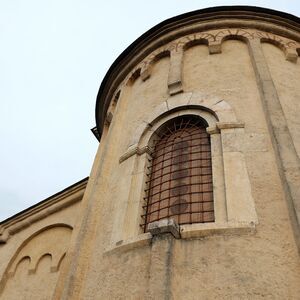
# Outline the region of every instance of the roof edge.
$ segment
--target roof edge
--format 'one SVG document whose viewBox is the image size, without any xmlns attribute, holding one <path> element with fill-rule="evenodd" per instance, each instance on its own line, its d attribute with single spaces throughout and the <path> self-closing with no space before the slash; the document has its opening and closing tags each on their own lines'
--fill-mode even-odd
<svg viewBox="0 0 300 300">
<path fill-rule="evenodd" d="M 124 50 L 116 59 L 108 70 L 102 81 L 97 95 L 96 102 L 95 116 L 96 120 L 96 125 L 99 136 L 99 142 L 102 134 L 105 113 L 108 107 L 107 103 L 103 103 L 103 99 L 105 96 L 106 88 L 110 81 L 115 69 L 120 65 L 133 50 L 154 36 L 157 37 L 164 34 L 159 32 L 162 27 L 171 27 L 177 23 L 195 17 L 199 17 L 199 20 L 203 19 L 205 22 L 205 17 L 206 17 L 212 14 L 217 14 L 215 18 L 220 18 L 222 13 L 235 12 L 241 12 L 248 13 L 250 19 L 251 13 L 255 15 L 259 14 L 262 19 L 268 17 L 269 23 L 271 17 L 274 21 L 274 23 L 278 22 L 284 23 L 284 25 L 295 30 L 299 28 L 300 22 L 300 18 L 291 14 L 267 8 L 252 6 L 217 6 L 193 11 L 178 15 L 163 21 L 151 28 L 139 37 Z M 227 13 L 226 18 L 234 18 L 235 14 L 229 17 Z"/>
<path fill-rule="evenodd" d="M 19 212 L 15 214 L 0 222 L 0 226 L 2 226 L 6 227 L 5 225 L 11 222 L 20 218 L 26 217 L 26 215 L 32 212 L 37 209 L 41 209 L 48 204 L 49 205 L 53 204 L 51 203 L 56 203 L 69 195 L 74 193 L 74 191 L 80 190 L 86 187 L 89 177 L 87 177 L 73 184 L 62 190 L 43 200 Z M 0 235 L 1 237 L 1 233 L 0 231 Z"/>
</svg>

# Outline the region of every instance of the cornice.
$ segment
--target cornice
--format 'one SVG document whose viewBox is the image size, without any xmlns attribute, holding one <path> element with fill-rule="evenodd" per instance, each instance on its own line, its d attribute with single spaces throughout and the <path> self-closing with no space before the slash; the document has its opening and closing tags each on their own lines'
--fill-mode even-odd
<svg viewBox="0 0 300 300">
<path fill-rule="evenodd" d="M 177 16 L 162 22 L 150 29 L 135 41 L 117 58 L 108 71 L 102 82 L 97 96 L 96 105 L 96 124 L 100 138 L 101 136 L 107 110 L 116 90 L 125 78 L 133 69 L 138 64 L 153 51 L 162 46 L 176 39 L 192 33 L 215 29 L 232 28 L 243 28 L 256 29 L 275 34 L 300 42 L 300 34 L 299 30 L 300 20 L 298 17 L 285 13 L 268 9 L 246 6 L 227 6 L 223 7 L 217 7 L 200 10 L 195 11 Z"/>
</svg>

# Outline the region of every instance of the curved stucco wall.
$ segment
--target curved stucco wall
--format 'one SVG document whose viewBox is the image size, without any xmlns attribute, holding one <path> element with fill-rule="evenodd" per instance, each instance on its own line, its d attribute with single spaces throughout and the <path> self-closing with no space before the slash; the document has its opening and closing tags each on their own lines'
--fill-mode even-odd
<svg viewBox="0 0 300 300">
<path fill-rule="evenodd" d="M 299 99 L 300 91 L 299 81 L 300 79 L 300 63 L 287 63 L 284 58 L 284 55 L 281 50 L 274 46 L 263 42 L 263 48 L 264 52 L 271 74 L 272 78 L 275 84 L 276 88 L 288 125 L 290 131 L 299 157 L 300 157 L 300 117 L 299 119 L 300 103 Z"/>
<path fill-rule="evenodd" d="M 299 65 L 289 53 L 296 54 L 296 45 L 291 53 L 274 45 L 276 40 L 282 40 L 285 45 L 298 42 L 264 32 L 260 30 L 250 29 L 241 36 L 234 30 L 215 47 L 203 41 L 184 47 L 179 63 L 174 60 L 173 47 L 166 55 L 167 43 L 152 51 L 143 62 L 136 64 L 115 89 L 114 94 L 119 93 L 118 97 L 113 96 L 99 149 L 92 172 L 90 184 L 84 205 L 88 213 L 82 213 L 83 225 L 77 233 L 83 244 L 74 263 L 69 266 L 79 274 L 76 279 L 68 278 L 56 291 L 58 295 L 67 295 L 68 287 L 77 287 L 71 291 L 73 297 L 92 298 L 125 298 L 142 299 L 146 298 L 203 299 L 258 299 L 266 297 L 272 299 L 296 299 L 300 293 L 300 263 L 290 215 L 278 160 L 263 97 L 268 95 L 264 90 L 272 78 L 295 146 L 299 152 L 299 123 L 296 116 L 299 111 L 297 96 L 300 92 L 296 83 L 299 76 Z M 203 237 L 192 235 L 188 238 L 170 240 L 166 237 L 152 239 L 141 232 L 139 227 L 143 189 L 144 175 L 147 171 L 141 159 L 146 151 L 141 145 L 159 118 L 165 119 L 168 114 L 184 113 L 184 106 L 188 114 L 199 109 L 205 115 L 212 111 L 204 106 L 214 100 L 214 105 L 225 105 L 224 111 L 231 110 L 241 128 L 228 127 L 222 132 L 224 156 L 228 152 L 244 157 L 245 174 L 237 172 L 235 180 L 239 181 L 248 176 L 250 185 L 244 196 L 251 190 L 258 221 L 254 230 L 212 230 Z M 234 161 L 225 164 L 225 178 L 229 168 L 235 174 Z M 169 81 L 179 73 L 181 82 L 177 85 Z M 269 43 L 261 43 L 261 36 L 269 36 Z M 165 53 L 161 57 L 153 58 L 159 53 Z M 201 31 L 193 33 L 201 35 Z"/>
</svg>

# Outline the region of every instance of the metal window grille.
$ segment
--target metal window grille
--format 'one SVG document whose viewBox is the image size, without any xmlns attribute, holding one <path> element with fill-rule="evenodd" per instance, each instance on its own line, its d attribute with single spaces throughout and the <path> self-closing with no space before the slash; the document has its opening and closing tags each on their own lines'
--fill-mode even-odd
<svg viewBox="0 0 300 300">
<path fill-rule="evenodd" d="M 154 143 L 154 149 L 150 163 L 146 192 L 142 227 L 146 233 L 147 225 L 151 222 L 167 218 L 172 218 L 179 224 L 186 224 L 210 222 L 214 222 L 214 211 L 212 177 L 211 152 L 210 137 L 205 130 L 207 126 L 202 119 L 191 116 L 182 116 L 167 122 L 158 133 L 159 137 Z"/>
</svg>

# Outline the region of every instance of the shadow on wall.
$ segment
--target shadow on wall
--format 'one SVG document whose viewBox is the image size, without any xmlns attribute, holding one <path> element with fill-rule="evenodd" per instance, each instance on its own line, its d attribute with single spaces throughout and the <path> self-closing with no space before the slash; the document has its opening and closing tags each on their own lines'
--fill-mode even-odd
<svg viewBox="0 0 300 300">
<path fill-rule="evenodd" d="M 54 290 L 59 273 L 60 268 L 63 262 L 70 240 L 72 230 L 71 226 L 63 224 L 57 224 L 42 229 L 23 242 L 11 260 L 0 283 L 0 299 L 46 299 L 50 298 Z"/>
</svg>

